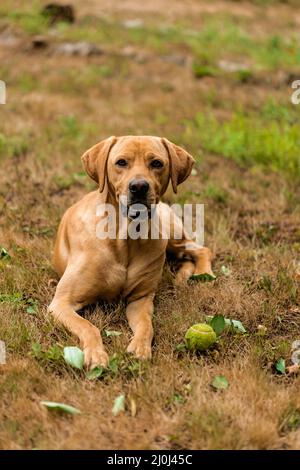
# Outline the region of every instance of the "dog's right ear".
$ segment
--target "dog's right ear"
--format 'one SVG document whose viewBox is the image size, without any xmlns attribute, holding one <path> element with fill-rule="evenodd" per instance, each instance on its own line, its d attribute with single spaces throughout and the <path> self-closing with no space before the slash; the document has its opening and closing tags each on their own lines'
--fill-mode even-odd
<svg viewBox="0 0 300 470">
<path fill-rule="evenodd" d="M 85 169 L 88 175 L 95 181 L 99 184 L 99 189 L 101 193 L 104 190 L 106 177 L 106 172 L 107 160 L 111 149 L 118 139 L 114 135 L 108 138 L 95 145 L 85 152 L 81 158 Z"/>
</svg>

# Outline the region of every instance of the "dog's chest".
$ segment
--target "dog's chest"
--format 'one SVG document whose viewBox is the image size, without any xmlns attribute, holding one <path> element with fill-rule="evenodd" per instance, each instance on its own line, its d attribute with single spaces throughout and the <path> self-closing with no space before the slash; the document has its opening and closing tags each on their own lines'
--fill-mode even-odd
<svg viewBox="0 0 300 470">
<path fill-rule="evenodd" d="M 102 257 L 100 271 L 102 271 L 106 298 L 111 300 L 119 296 L 127 297 L 134 291 L 137 295 L 139 292 L 145 294 L 154 292 L 160 279 L 165 257 L 166 245 L 161 243 L 142 242 L 138 244 L 136 240 L 135 243 L 121 243 L 113 247 L 114 256 Z"/>
</svg>

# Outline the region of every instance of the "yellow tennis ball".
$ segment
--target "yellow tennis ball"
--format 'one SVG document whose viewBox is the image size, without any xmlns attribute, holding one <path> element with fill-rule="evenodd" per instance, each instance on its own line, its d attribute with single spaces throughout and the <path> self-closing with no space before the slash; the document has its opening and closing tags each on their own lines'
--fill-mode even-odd
<svg viewBox="0 0 300 470">
<path fill-rule="evenodd" d="M 213 345 L 216 341 L 217 337 L 215 332 L 212 327 L 207 324 L 202 323 L 200 324 L 196 324 L 190 327 L 187 331 L 185 337 L 186 344 L 188 349 L 192 350 L 196 350 L 203 351 L 207 349 Z"/>
</svg>

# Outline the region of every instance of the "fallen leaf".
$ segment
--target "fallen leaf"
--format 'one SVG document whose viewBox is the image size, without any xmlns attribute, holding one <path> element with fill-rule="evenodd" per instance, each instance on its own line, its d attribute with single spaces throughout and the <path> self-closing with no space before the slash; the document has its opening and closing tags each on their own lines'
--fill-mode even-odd
<svg viewBox="0 0 300 470">
<path fill-rule="evenodd" d="M 0 259 L 9 260 L 11 258 L 8 252 L 4 247 L 0 247 Z"/>
<path fill-rule="evenodd" d="M 243 325 L 241 321 L 237 320 L 231 320 L 232 326 L 236 329 L 242 333 L 246 333 L 246 330 Z"/>
<path fill-rule="evenodd" d="M 219 315 L 217 314 L 211 319 L 210 324 L 210 325 L 218 336 L 222 333 L 225 327 L 225 319 L 223 315 Z"/>
<path fill-rule="evenodd" d="M 65 347 L 63 352 L 64 358 L 67 363 L 73 367 L 78 369 L 82 369 L 84 364 L 84 354 L 82 350 L 77 347 Z"/>
<path fill-rule="evenodd" d="M 245 332 L 246 334 L 246 330 L 241 321 L 237 320 L 233 320 L 228 318 L 224 318 L 223 316 L 225 323 L 225 327 L 229 327 L 234 329 L 244 334 Z M 211 323 L 213 319 L 214 318 L 219 315 L 214 315 L 216 316 L 215 317 L 209 316 L 206 316 L 206 320 L 212 327 Z M 221 314 L 220 316 L 222 316 Z"/>
<path fill-rule="evenodd" d="M 51 410 L 58 411 L 73 415 L 80 414 L 81 412 L 80 410 L 70 405 L 69 405 L 62 403 L 47 401 L 42 401 L 39 403 L 43 405 L 46 407 Z"/>
<path fill-rule="evenodd" d="M 214 378 L 211 384 L 212 387 L 217 390 L 224 390 L 228 388 L 229 384 L 229 383 L 225 376 L 219 375 Z"/>
<path fill-rule="evenodd" d="M 285 374 L 285 369 L 286 371 L 285 364 L 285 360 L 282 358 L 280 358 L 277 362 L 275 366 L 276 369 L 279 373 L 284 374 Z"/>
<path fill-rule="evenodd" d="M 95 368 L 88 372 L 86 376 L 88 380 L 94 380 L 100 377 L 103 373 L 104 369 L 101 367 L 95 367 Z"/>
<path fill-rule="evenodd" d="M 116 416 L 120 413 L 125 411 L 125 394 L 121 394 L 115 399 L 114 404 L 112 410 L 113 415 Z"/>
<path fill-rule="evenodd" d="M 202 273 L 200 274 L 194 274 L 191 276 L 190 277 L 191 280 L 195 280 L 203 282 L 208 282 L 216 280 L 216 276 L 208 273 Z"/>
<path fill-rule="evenodd" d="M 118 331 L 110 330 L 104 330 L 105 333 L 107 337 L 112 336 L 118 336 L 122 335 L 122 333 Z"/>
</svg>

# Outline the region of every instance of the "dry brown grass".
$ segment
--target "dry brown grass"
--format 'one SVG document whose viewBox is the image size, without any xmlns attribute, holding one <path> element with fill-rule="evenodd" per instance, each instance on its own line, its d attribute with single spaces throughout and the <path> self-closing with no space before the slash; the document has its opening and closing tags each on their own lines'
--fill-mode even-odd
<svg viewBox="0 0 300 470">
<path fill-rule="evenodd" d="M 245 169 L 219 156 L 204 153 L 193 140 L 186 141 L 184 119 L 192 119 L 199 110 L 208 109 L 217 116 L 227 117 L 238 104 L 248 110 L 260 108 L 271 95 L 277 104 L 287 99 L 287 85 L 268 87 L 265 81 L 241 84 L 230 77 L 207 77 L 198 81 L 192 76 L 189 59 L 184 67 L 165 60 L 148 45 L 134 44 L 134 49 L 145 57 L 143 61 L 121 56 L 115 45 L 106 44 L 106 53 L 98 57 L 62 57 L 46 51 L 28 51 L 30 36 L 12 22 L 11 31 L 22 37 L 23 45 L 8 47 L 0 44 L 1 73 L 8 86 L 8 103 L 1 108 L 1 134 L 5 135 L 8 143 L 1 157 L 0 194 L 0 246 L 8 249 L 11 259 L 0 261 L 0 295 L 21 293 L 22 301 L 0 302 L 0 339 L 5 340 L 8 354 L 7 364 L 0 367 L 0 448 L 11 449 L 98 449 L 174 449 L 185 448 L 218 449 L 253 449 L 300 448 L 300 378 L 274 374 L 274 364 L 281 356 L 289 363 L 291 342 L 299 337 L 299 284 L 295 279 L 294 261 L 299 259 L 299 188 L 280 174 L 254 167 Z M 74 338 L 53 325 L 44 313 L 56 286 L 48 280 L 56 277 L 50 264 L 53 241 L 60 217 L 66 208 L 94 186 L 81 173 L 80 155 L 89 146 L 104 136 L 130 134 L 161 134 L 185 145 L 199 160 L 197 172 L 181 190 L 178 199 L 206 203 L 206 243 L 216 254 L 214 269 L 219 278 L 213 284 L 189 285 L 180 289 L 173 289 L 171 270 L 167 267 L 156 298 L 154 355 L 151 363 L 137 366 L 135 361 L 124 354 L 130 334 L 122 305 L 89 307 L 85 313 L 95 324 L 121 331 L 121 337 L 104 338 L 109 354 L 118 353 L 120 371 L 95 382 L 88 381 L 83 372 L 74 372 L 61 361 L 39 360 L 32 355 L 32 343 L 40 343 L 45 351 L 54 345 L 64 346 L 76 344 Z M 199 356 L 175 351 L 176 345 L 182 341 L 187 327 L 217 313 L 241 320 L 247 329 L 248 335 L 224 334 L 215 350 Z M 195 12 L 200 15 L 202 2 L 190 1 L 191 8 L 175 8 L 171 18 L 167 7 L 156 19 L 134 1 L 117 3 L 106 15 L 119 19 L 141 17 L 147 22 L 182 21 L 195 26 Z M 80 408 L 82 414 L 73 418 L 52 414 L 40 405 L 41 400 L 64 402 Z M 286 31 L 291 8 L 275 4 L 268 11 L 269 26 Z M 234 1 L 234 15 L 247 16 L 249 30 L 256 30 L 259 7 Z M 75 1 L 79 16 L 102 14 L 108 2 Z M 230 385 L 225 392 L 214 392 L 209 384 L 217 374 L 226 375 Z M 112 417 L 113 400 L 121 393 L 126 393 L 126 413 Z M 30 297 L 38 303 L 37 315 L 30 315 L 26 311 Z M 169 54 L 186 54 L 185 45 L 171 45 Z M 215 2 L 212 16 L 229 7 L 227 2 Z M 268 327 L 264 338 L 257 335 L 258 324 Z M 223 264 L 231 269 L 230 277 L 222 276 L 220 269 Z M 109 67 L 109 76 L 102 76 L 97 68 Z M 14 1 L 14 8 L 20 7 L 21 2 Z M 136 404 L 136 415 L 132 409 L 132 401 Z M 282 15 L 273 15 L 278 7 Z"/>
</svg>

